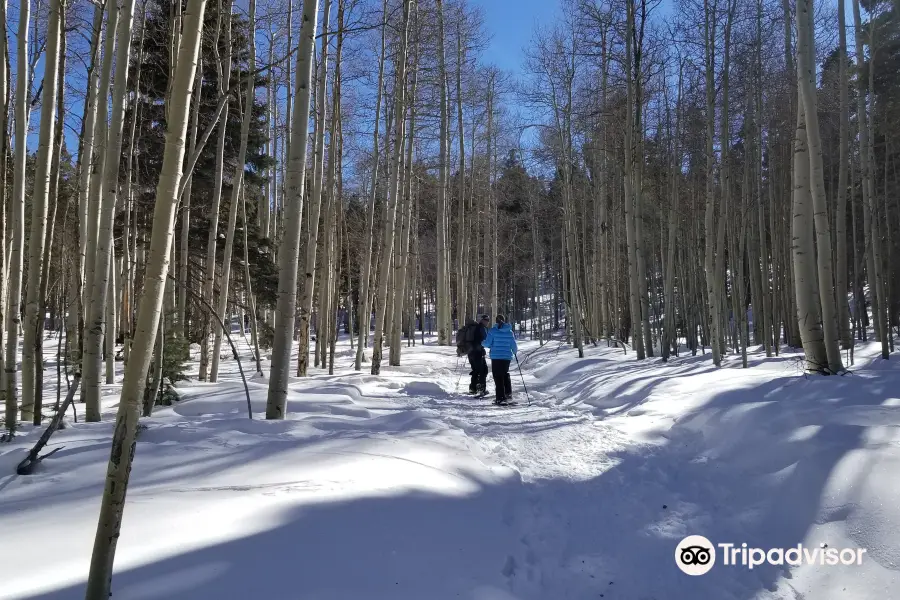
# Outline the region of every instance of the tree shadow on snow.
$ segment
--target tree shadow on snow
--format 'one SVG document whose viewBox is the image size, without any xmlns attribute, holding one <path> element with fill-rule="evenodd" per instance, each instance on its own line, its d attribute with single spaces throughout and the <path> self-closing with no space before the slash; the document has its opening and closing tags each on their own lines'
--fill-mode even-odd
<svg viewBox="0 0 900 600">
<path fill-rule="evenodd" d="M 252 598 L 320 600 L 381 599 L 413 600 L 455 598 L 494 600 L 553 598 L 647 600 L 708 598 L 746 600 L 789 583 L 782 568 L 761 566 L 754 569 L 718 566 L 702 578 L 681 574 L 674 562 L 675 545 L 686 535 L 703 535 L 711 540 L 767 548 L 789 548 L 803 542 L 812 527 L 823 520 L 823 494 L 837 466 L 850 453 L 867 448 L 866 427 L 883 418 L 892 387 L 884 379 L 851 376 L 826 378 L 781 377 L 750 388 L 725 390 L 657 434 L 666 441 L 659 445 L 636 446 L 608 455 L 615 465 L 592 479 L 581 481 L 553 479 L 530 484 L 511 479 L 499 484 L 478 483 L 478 492 L 457 497 L 415 492 L 283 509 L 274 528 L 116 572 L 112 597 L 131 600 Z M 30 598 L 34 600 L 65 600 L 83 597 L 83 583 Z M 240 460 L 278 461 L 278 455 L 235 457 Z M 812 567 L 822 569 L 845 569 L 845 579 L 853 581 L 853 567 Z"/>
</svg>

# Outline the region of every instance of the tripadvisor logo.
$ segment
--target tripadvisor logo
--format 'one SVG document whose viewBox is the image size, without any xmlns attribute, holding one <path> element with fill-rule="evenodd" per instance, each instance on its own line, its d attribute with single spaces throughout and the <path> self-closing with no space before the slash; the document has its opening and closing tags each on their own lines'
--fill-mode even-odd
<svg viewBox="0 0 900 600">
<path fill-rule="evenodd" d="M 675 560 L 678 567 L 685 573 L 692 576 L 704 575 L 712 569 L 716 562 L 718 550 L 723 566 L 741 566 L 750 569 L 766 564 L 779 566 L 788 565 L 792 566 L 811 565 L 829 566 L 842 565 L 861 565 L 863 555 L 867 550 L 863 548 L 829 548 L 825 543 L 811 549 L 800 544 L 790 548 L 773 548 L 766 550 L 749 546 L 745 543 L 738 545 L 731 543 L 714 544 L 704 536 L 692 535 L 683 539 L 675 548 Z"/>
<path fill-rule="evenodd" d="M 694 576 L 704 575 L 712 569 L 716 560 L 715 548 L 711 541 L 702 536 L 692 535 L 683 539 L 676 548 L 675 553 L 676 564 L 684 573 Z"/>
</svg>

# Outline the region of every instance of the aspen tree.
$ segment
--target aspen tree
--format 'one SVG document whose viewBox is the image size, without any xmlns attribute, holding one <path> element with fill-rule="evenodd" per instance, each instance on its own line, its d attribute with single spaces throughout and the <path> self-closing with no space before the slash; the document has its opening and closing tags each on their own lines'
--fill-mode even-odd
<svg viewBox="0 0 900 600">
<path fill-rule="evenodd" d="M 243 108 L 239 147 L 235 169 L 232 179 L 232 191 L 230 201 L 228 222 L 226 230 L 226 239 L 223 254 L 222 272 L 219 285 L 220 292 L 217 312 L 220 319 L 225 320 L 228 301 L 231 266 L 240 194 L 243 193 L 245 164 L 255 95 L 255 78 L 251 75 L 248 79 Z M 255 38 L 256 32 L 256 0 L 249 0 L 249 54 L 248 73 L 253 73 L 256 68 Z M 223 333 L 221 328 L 216 328 L 215 339 L 212 355 L 210 374 L 210 381 L 215 382 L 217 378 Z"/>
<path fill-rule="evenodd" d="M 872 147 L 870 124 L 875 119 L 867 111 L 867 101 L 870 94 L 874 96 L 870 78 L 870 84 L 867 88 L 863 75 L 863 65 L 865 60 L 863 30 L 861 21 L 859 0 L 853 0 L 853 8 L 857 62 L 857 118 L 859 138 L 860 170 L 863 205 L 863 215 L 866 244 L 867 271 L 876 339 L 882 342 L 882 359 L 889 359 L 886 329 L 884 318 L 882 286 L 881 282 L 882 274 L 880 225 L 875 217 L 874 181 L 874 155 Z M 870 43 L 870 59 L 873 50 Z"/>
<path fill-rule="evenodd" d="M 448 218 L 449 152 L 450 148 L 449 133 L 449 109 L 446 61 L 444 5 L 442 0 L 436 0 L 438 28 L 438 76 L 440 80 L 440 114 L 438 196 L 436 213 L 437 227 L 437 285 L 436 308 L 438 345 L 450 345 L 452 336 L 451 315 L 449 292 L 449 265 L 447 258 L 450 242 L 446 223 Z"/>
<path fill-rule="evenodd" d="M 275 197 L 276 164 L 272 164 L 263 172 L 267 179 L 263 190 L 264 200 L 263 204 L 257 212 L 257 224 L 263 237 L 270 237 L 269 233 L 271 218 L 272 203 Z M 266 88 L 266 114 L 265 118 L 267 138 L 264 146 L 265 154 L 271 157 L 276 158 L 275 131 L 275 125 L 273 116 L 275 96 L 274 91 L 276 78 L 274 75 L 269 77 Z M 270 30 L 268 34 L 268 64 L 274 63 L 275 46 L 274 41 L 274 33 Z"/>
<path fill-rule="evenodd" d="M 827 209 L 822 156 L 822 146 L 819 128 L 816 89 L 814 33 L 812 22 L 812 0 L 798 0 L 797 9 L 799 90 L 804 109 L 810 166 L 811 189 L 816 239 L 819 294 L 824 341 L 827 357 L 827 370 L 832 373 L 843 372 L 843 366 L 840 351 L 834 283 L 832 241 Z M 819 370 L 824 370 L 825 365 L 821 365 Z M 840 220 L 846 215 L 839 215 Z"/>
<path fill-rule="evenodd" d="M 401 196 L 399 200 L 402 204 L 398 212 L 400 235 L 395 238 L 394 254 L 394 284 L 391 292 L 393 296 L 394 325 L 391 331 L 391 341 L 389 363 L 394 366 L 400 365 L 401 351 L 401 336 L 403 321 L 403 311 L 406 300 L 407 283 L 408 279 L 407 269 L 409 260 L 409 240 L 411 224 L 414 169 L 413 165 L 416 127 L 416 107 L 419 55 L 419 41 L 417 37 L 415 44 L 412 79 L 409 100 L 410 111 L 405 164 L 405 173 L 403 180 Z"/>
<path fill-rule="evenodd" d="M 73 333 L 73 343 L 76 348 L 82 347 L 83 332 L 85 288 L 84 281 L 87 257 L 90 182 L 96 159 L 94 147 L 100 74 L 100 64 L 101 34 L 103 27 L 104 7 L 102 3 L 96 3 L 94 9 L 91 43 L 91 61 L 88 69 L 85 105 L 82 121 L 82 134 L 80 138 L 80 150 L 78 160 L 78 200 L 79 244 L 77 273 L 73 278 L 76 284 L 76 297 L 72 298 L 71 303 L 74 310 L 70 310 L 71 320 L 70 329 Z M 76 358 L 81 359 L 80 352 Z"/>
<path fill-rule="evenodd" d="M 672 343 L 675 338 L 675 325 L 676 315 L 674 295 L 675 273 L 675 258 L 677 250 L 677 224 L 679 166 L 682 160 L 679 140 L 680 134 L 682 95 L 683 73 L 684 63 L 679 61 L 677 96 L 675 102 L 675 119 L 674 130 L 670 130 L 669 135 L 671 147 L 671 169 L 669 187 L 670 204 L 668 211 L 668 222 L 667 226 L 668 240 L 666 255 L 665 284 L 665 315 L 664 334 L 661 343 L 661 355 L 664 362 L 668 360 Z M 666 101 L 667 124 L 671 127 L 671 109 L 668 105 L 668 95 Z"/>
<path fill-rule="evenodd" d="M 324 191 L 326 205 L 323 219 L 324 231 L 322 238 L 324 255 L 319 261 L 320 273 L 318 277 L 320 293 L 320 313 L 321 319 L 317 327 L 317 348 L 322 369 L 326 367 L 333 333 L 335 335 L 337 294 L 335 276 L 334 246 L 338 234 L 336 230 L 336 214 L 339 209 L 340 197 L 336 195 L 335 181 L 337 174 L 337 165 L 342 161 L 340 144 L 341 132 L 341 116 L 340 112 L 341 92 L 341 64 L 343 49 L 343 33 L 344 5 L 343 0 L 338 0 L 336 44 L 334 76 L 332 87 L 332 107 L 330 123 L 328 167 L 327 179 Z M 333 367 L 328 372 L 333 375 Z M 338 269 L 340 261 L 338 257 Z"/>
<path fill-rule="evenodd" d="M 766 204 L 763 197 L 763 98 L 762 36 L 763 0 L 757 0 L 756 13 L 756 39 L 755 43 L 756 59 L 756 88 L 755 100 L 756 116 L 755 131 L 756 135 L 754 160 L 756 169 L 757 239 L 756 249 L 759 256 L 759 296 L 753 299 L 754 329 L 761 328 L 761 335 L 767 358 L 772 356 L 773 345 L 777 348 L 777 343 L 773 344 L 774 296 L 771 289 L 769 263 L 769 246 L 766 242 Z M 774 183 L 770 178 L 768 183 L 771 190 Z M 754 260 L 754 271 L 757 264 Z M 760 341 L 758 336 L 756 342 Z"/>
<path fill-rule="evenodd" d="M 244 259 L 244 281 L 250 314 L 251 338 L 257 375 L 263 377 L 263 372 L 261 364 L 261 357 L 259 345 L 258 321 L 256 298 L 253 292 L 250 269 L 248 231 L 249 225 L 247 218 L 246 205 L 246 193 L 242 189 L 240 200 L 241 204 L 243 231 Z"/>
<path fill-rule="evenodd" d="M 369 196 L 366 214 L 365 240 L 362 249 L 363 266 L 360 275 L 360 290 L 357 321 L 359 330 L 355 365 L 355 369 L 359 371 L 364 360 L 370 326 L 372 309 L 370 286 L 371 277 L 374 230 L 374 220 L 378 177 L 380 161 L 379 144 L 379 129 L 381 118 L 381 109 L 383 92 L 386 45 L 386 30 L 387 0 L 383 0 L 382 12 L 381 41 L 379 58 L 373 139 L 372 171 Z"/>
<path fill-rule="evenodd" d="M 59 71 L 60 26 L 61 14 L 65 9 L 64 0 L 52 0 L 49 6 L 49 19 L 46 45 L 39 140 L 35 170 L 34 191 L 32 195 L 31 232 L 29 243 L 29 257 L 26 292 L 24 334 L 22 357 L 22 420 L 34 420 L 36 425 L 41 425 L 43 397 L 35 397 L 35 380 L 37 372 L 43 378 L 43 365 L 34 364 L 37 357 L 37 346 L 42 343 L 43 322 L 41 290 L 41 273 L 47 224 L 51 171 L 54 149 L 54 139 L 56 130 L 57 88 L 61 77 Z"/>
<path fill-rule="evenodd" d="M 641 312 L 642 330 L 644 337 L 643 345 L 646 356 L 654 357 L 650 319 L 648 281 L 648 270 L 646 266 L 646 252 L 644 237 L 644 142 L 644 109 L 643 40 L 647 20 L 646 11 L 646 0 L 640 0 L 641 18 L 639 28 L 635 22 L 637 7 L 632 5 L 632 22 L 634 73 L 633 77 L 634 95 L 634 125 L 636 134 L 634 142 L 634 209 L 635 247 L 639 296 Z M 578 258 L 576 254 L 575 261 L 577 274 Z M 576 275 L 572 278 L 577 281 L 581 279 Z"/>
<path fill-rule="evenodd" d="M 850 328 L 850 315 L 848 297 L 848 271 L 847 228 L 846 224 L 849 156 L 849 78 L 848 71 L 845 0 L 838 0 L 839 54 L 839 73 L 838 77 L 840 110 L 839 123 L 839 164 L 838 187 L 836 193 L 835 233 L 836 237 L 835 282 L 839 333 L 844 349 L 850 349 L 853 344 Z"/>
<path fill-rule="evenodd" d="M 89 329 L 91 325 L 91 306 L 94 289 L 101 206 L 103 194 L 103 178 L 105 170 L 105 162 L 108 155 L 109 99 L 113 70 L 120 5 L 116 2 L 106 2 L 106 22 L 103 57 L 97 92 L 97 112 L 94 123 L 94 146 L 95 152 L 88 184 L 86 214 L 86 230 L 84 283 L 82 292 L 83 308 L 83 346 L 82 367 L 84 374 L 82 393 L 86 405 L 86 420 L 100 420 L 99 407 L 99 393 L 95 394 L 99 380 L 99 373 L 95 385 L 91 379 L 94 371 L 87 368 L 87 361 L 99 361 L 101 340 L 89 341 Z"/>
<path fill-rule="evenodd" d="M 266 118 L 268 138 L 267 145 L 267 153 L 276 160 L 276 164 L 271 165 L 267 172 L 268 182 L 266 189 L 266 199 L 265 208 L 262 215 L 262 226 L 264 234 L 270 240 L 274 239 L 272 232 L 275 221 L 274 212 L 278 197 L 277 185 L 278 181 L 278 141 L 277 104 L 277 90 L 278 78 L 273 74 L 269 79 L 267 90 L 267 114 Z M 274 63 L 275 49 L 275 33 L 269 30 L 269 64 Z M 268 311 L 266 311 L 268 321 Z"/>
<path fill-rule="evenodd" d="M 486 288 L 485 300 L 488 315 L 495 316 L 499 311 L 498 293 L 497 240 L 496 197 L 494 191 L 494 121 L 497 71 L 493 69 L 489 69 L 487 97 L 486 158 L 486 177 L 487 181 L 485 203 L 486 217 L 483 221 L 485 237 L 485 245 L 483 259 L 489 274 L 486 278 L 485 284 Z"/>
<path fill-rule="evenodd" d="M 642 331 L 643 323 L 641 316 L 639 277 L 636 246 L 634 177 L 635 148 L 634 139 L 635 134 L 634 111 L 635 98 L 632 56 L 632 47 L 634 39 L 635 20 L 634 15 L 634 0 L 626 0 L 626 32 L 625 67 L 627 84 L 626 116 L 625 131 L 624 204 L 629 290 L 629 305 L 631 320 L 632 343 L 638 360 L 645 359 L 644 339 Z"/>
<path fill-rule="evenodd" d="M 119 8 L 118 2 L 107 2 L 107 13 L 103 60 L 97 94 L 97 113 L 94 125 L 94 136 L 96 152 L 92 165 L 87 196 L 86 255 L 82 297 L 83 301 L 82 354 L 81 358 L 83 375 L 82 396 L 85 403 L 85 419 L 90 422 L 100 420 L 101 415 L 99 379 L 102 332 L 92 334 L 92 307 L 97 265 L 101 204 L 103 193 L 103 177 L 108 151 L 108 118 L 109 114 L 108 101 L 118 28 Z"/>
<path fill-rule="evenodd" d="M 109 297 L 109 279 L 113 269 L 114 248 L 113 243 L 113 230 L 119 183 L 119 168 L 123 142 L 122 137 L 124 122 L 124 105 L 126 96 L 134 10 L 134 0 L 124 0 L 120 10 L 116 36 L 118 43 L 115 60 L 116 68 L 113 93 L 111 119 L 107 128 L 108 138 L 103 146 L 107 155 L 103 160 L 103 175 L 99 182 L 102 186 L 102 202 L 99 208 L 99 224 L 90 304 L 86 314 L 83 371 L 83 382 L 86 402 L 99 404 L 100 388 L 100 350 L 104 336 L 115 336 L 115 321 L 107 322 L 107 304 Z"/>
<path fill-rule="evenodd" d="M 29 114 L 29 88 L 28 49 L 30 14 L 30 0 L 21 0 L 17 41 L 17 70 L 15 116 L 15 146 L 13 192 L 10 201 L 10 229 L 12 236 L 10 241 L 8 301 L 6 319 L 5 377 L 6 381 L 6 427 L 10 434 L 14 434 L 17 424 L 18 403 L 17 390 L 17 357 L 23 271 L 24 233 L 25 177 L 27 154 L 27 138 Z M 33 417 L 30 412 L 21 416 L 23 420 L 29 421 Z"/>
<path fill-rule="evenodd" d="M 714 286 L 717 291 L 718 305 L 718 334 L 720 357 L 726 353 L 726 338 L 724 334 L 728 312 L 725 308 L 727 299 L 725 260 L 725 237 L 728 208 L 731 202 L 731 159 L 730 94 L 730 79 L 731 67 L 730 52 L 732 41 L 732 26 L 737 0 L 728 0 L 726 21 L 724 29 L 724 42 L 722 66 L 722 97 L 720 135 L 721 157 L 720 163 L 721 199 L 721 207 L 716 234 L 715 281 Z"/>
<path fill-rule="evenodd" d="M 612 319 L 610 315 L 609 300 L 611 289 L 607 282 L 609 278 L 608 261 L 609 234 L 608 197 L 608 173 L 610 164 L 607 143 L 610 137 L 608 123 L 603 119 L 601 138 L 602 145 L 600 187 L 600 213 L 599 217 L 600 239 L 599 250 L 600 272 L 600 294 L 602 329 L 602 336 L 612 336 Z M 608 26 L 605 22 L 601 32 L 601 107 L 605 111 L 607 107 L 609 72 L 610 63 L 609 56 L 610 46 Z"/>
<path fill-rule="evenodd" d="M 329 35 L 331 0 L 325 0 L 323 12 L 323 31 L 317 80 L 316 110 L 317 108 L 314 153 L 314 167 L 307 225 L 308 236 L 306 250 L 304 277 L 301 281 L 297 376 L 305 377 L 308 373 L 309 359 L 309 332 L 315 289 L 316 260 L 319 238 L 319 223 L 321 215 L 323 182 L 325 163 L 324 151 L 326 120 L 326 102 Z"/>
<path fill-rule="evenodd" d="M 135 76 L 134 99 L 130 126 L 129 143 L 126 159 L 126 170 L 124 178 L 126 182 L 123 225 L 124 225 L 121 264 L 121 304 L 122 308 L 120 328 L 123 336 L 123 359 L 127 362 L 130 352 L 133 325 L 134 271 L 132 265 L 131 237 L 138 232 L 132 226 L 135 190 L 133 184 L 135 177 L 134 166 L 135 162 L 134 157 L 137 132 L 137 123 L 141 115 L 141 104 L 140 99 L 142 70 L 144 55 L 144 45 L 146 30 L 146 20 L 147 4 L 145 0 L 142 6 L 141 27 L 141 35 L 138 48 L 138 64 Z"/>
<path fill-rule="evenodd" d="M 285 193 L 286 178 L 285 173 L 285 166 L 289 159 L 292 140 L 289 132 L 293 131 L 292 127 L 296 115 L 293 106 L 295 102 L 294 95 L 298 91 L 291 88 L 292 74 L 292 61 L 287 61 L 285 66 L 286 106 L 284 115 L 285 123 L 285 134 L 282 146 L 284 159 L 282 163 L 282 186 L 281 190 L 282 202 L 282 212 Z M 294 48 L 293 40 L 294 26 L 294 0 L 287 0 L 287 7 L 286 46 L 289 50 Z M 327 19 L 322 24 L 323 33 L 327 32 Z M 276 114 L 279 105 L 276 101 Z"/>
<path fill-rule="evenodd" d="M 0 139 L 0 233 L 3 237 L 3 241 L 0 245 L 0 400 L 6 412 L 6 424 L 9 428 L 10 434 L 14 433 L 17 416 L 14 390 L 8 393 L 5 363 L 6 358 L 7 292 L 8 279 L 7 224 L 8 217 L 7 208 L 8 194 L 7 161 L 9 152 L 7 131 L 8 101 L 8 58 L 7 15 L 7 0 L 0 0 L 0 132 L 4 132 Z M 10 396 L 12 405 L 8 404 Z"/>
<path fill-rule="evenodd" d="M 189 327 L 187 316 L 187 304 L 189 261 L 189 244 L 191 213 L 191 200 L 193 175 L 192 170 L 186 173 L 186 179 L 183 196 L 183 208 L 181 212 L 181 228 L 180 249 L 181 261 L 179 267 L 179 282 L 178 289 L 179 293 L 178 306 L 179 322 L 182 328 L 182 334 L 185 339 L 188 335 Z M 198 123 L 199 119 L 202 84 L 202 70 L 203 60 L 199 59 L 195 77 L 189 134 L 188 147 L 192 155 L 197 149 Z"/>
<path fill-rule="evenodd" d="M 214 54 L 216 58 L 218 87 L 219 95 L 224 97 L 224 111 L 218 122 L 218 134 L 216 151 L 214 185 L 212 196 L 212 205 L 209 218 L 209 227 L 205 265 L 205 282 L 202 296 L 213 306 L 215 289 L 218 228 L 224 172 L 224 157 L 227 127 L 227 116 L 230 102 L 229 93 L 232 65 L 232 45 L 231 28 L 232 0 L 219 0 L 218 11 L 217 28 L 214 45 Z M 209 346 L 210 328 L 212 320 L 209 315 L 205 315 L 201 348 L 199 371 L 199 378 L 202 382 L 208 379 L 210 366 L 210 350 Z M 224 54 L 219 45 L 224 44 Z M 220 294 L 225 294 L 226 290 L 220 290 Z"/>
<path fill-rule="evenodd" d="M 318 0 L 309 0 L 303 4 L 299 46 L 297 52 L 295 82 L 297 97 L 293 107 L 290 151 L 284 186 L 286 199 L 284 209 L 283 229 L 277 254 L 279 276 L 275 316 L 271 372 L 268 391 L 266 414 L 266 419 L 283 419 L 286 411 L 289 369 L 296 310 L 300 235 L 302 221 L 309 124 L 313 50 L 317 30 Z"/>
<path fill-rule="evenodd" d="M 706 199 L 705 222 L 705 259 L 704 266 L 708 298 L 710 344 L 714 364 L 718 367 L 721 363 L 721 353 L 719 328 L 720 324 L 720 310 L 718 280 L 718 274 L 715 267 L 716 255 L 715 185 L 714 172 L 715 98 L 714 70 L 715 66 L 715 40 L 716 36 L 715 3 L 710 8 L 708 0 L 704 0 L 704 34 L 707 124 L 706 139 Z"/>
<path fill-rule="evenodd" d="M 400 53 L 396 60 L 396 81 L 394 87 L 394 116 L 393 120 L 394 136 L 389 168 L 390 178 L 382 232 L 382 255 L 377 267 L 376 280 L 378 284 L 375 298 L 376 312 L 371 365 L 371 375 L 380 375 L 387 311 L 388 284 L 395 230 L 395 220 L 400 190 L 400 167 L 402 160 L 404 133 L 405 127 L 407 63 L 409 26 L 413 0 L 403 0 L 403 19 L 400 34 Z"/>
<path fill-rule="evenodd" d="M 470 314 L 467 305 L 467 291 L 468 285 L 466 269 L 466 253 L 469 242 L 465 196 L 465 133 L 463 111 L 462 71 L 466 56 L 463 41 L 463 34 L 461 24 L 464 19 L 464 14 L 461 9 L 457 22 L 456 30 L 457 40 L 456 98 L 457 110 L 457 130 L 459 152 L 458 187 L 457 248 L 456 265 L 457 277 L 456 300 L 456 308 L 460 324 L 463 325 Z M 476 309 L 473 307 L 472 312 L 473 317 Z"/>
<path fill-rule="evenodd" d="M 178 64 L 168 100 L 168 123 L 162 169 L 157 189 L 149 253 L 144 278 L 144 287 L 140 302 L 132 356 L 126 368 L 118 410 L 86 591 L 86 600 L 106 600 L 110 595 L 114 559 L 125 507 L 125 500 L 136 444 L 137 427 L 147 375 L 159 324 L 166 278 L 169 271 L 169 257 L 173 241 L 174 221 L 185 148 L 191 90 L 198 58 L 206 0 L 188 0 L 184 15 L 183 36 L 180 43 Z"/>
<path fill-rule="evenodd" d="M 795 290 L 797 306 L 797 317 L 808 370 L 821 373 L 828 365 L 828 361 L 822 328 L 821 309 L 815 259 L 815 242 L 813 216 L 814 210 L 809 186 L 810 174 L 810 163 L 808 155 L 805 109 L 802 101 L 798 106 L 798 113 L 795 143 L 793 203 L 792 210 L 792 249 L 795 277 Z"/>
</svg>

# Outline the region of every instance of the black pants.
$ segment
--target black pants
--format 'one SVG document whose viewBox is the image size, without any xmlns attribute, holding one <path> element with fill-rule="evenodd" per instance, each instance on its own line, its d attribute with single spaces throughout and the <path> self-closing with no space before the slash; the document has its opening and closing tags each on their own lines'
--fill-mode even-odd
<svg viewBox="0 0 900 600">
<path fill-rule="evenodd" d="M 468 354 L 468 358 L 471 369 L 471 379 L 469 391 L 473 393 L 485 389 L 486 385 L 486 380 L 488 372 L 488 367 L 486 362 L 484 349 L 481 348 Z"/>
<path fill-rule="evenodd" d="M 509 371 L 511 360 L 492 359 L 491 362 L 492 375 L 495 382 L 496 394 L 496 400 L 500 401 L 510 399 L 512 395 L 511 381 Z"/>
</svg>

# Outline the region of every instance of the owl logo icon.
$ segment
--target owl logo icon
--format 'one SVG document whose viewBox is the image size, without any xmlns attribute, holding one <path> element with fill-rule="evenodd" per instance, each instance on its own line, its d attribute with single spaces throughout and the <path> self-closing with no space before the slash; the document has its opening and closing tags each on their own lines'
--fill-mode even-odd
<svg viewBox="0 0 900 600">
<path fill-rule="evenodd" d="M 677 546 L 675 552 L 675 561 L 680 570 L 688 575 L 695 576 L 703 575 L 709 572 L 715 564 L 715 548 L 713 542 L 702 536 L 692 535 L 683 539 Z"/>
</svg>

